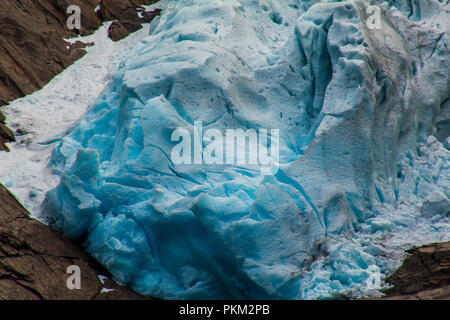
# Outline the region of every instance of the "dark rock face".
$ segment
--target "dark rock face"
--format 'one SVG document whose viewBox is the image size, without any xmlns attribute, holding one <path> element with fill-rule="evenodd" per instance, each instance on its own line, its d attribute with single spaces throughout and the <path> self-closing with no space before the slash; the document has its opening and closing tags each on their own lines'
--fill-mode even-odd
<svg viewBox="0 0 450 320">
<path fill-rule="evenodd" d="M 160 14 L 161 10 L 157 9 L 152 12 L 147 12 L 141 11 L 142 19 L 138 14 L 138 10 L 144 9 L 140 5 L 152 5 L 160 0 L 121 1 L 113 0 L 104 0 L 101 4 L 99 14 L 102 19 L 106 21 L 117 20 L 112 23 L 109 30 L 109 37 L 114 41 L 118 41 L 129 35 L 129 34 L 138 30 L 142 27 L 142 23 L 150 22 L 155 17 Z"/>
<path fill-rule="evenodd" d="M 149 22 L 159 15 L 161 11 L 160 9 L 156 9 L 151 12 L 142 12 L 142 18 L 139 18 L 136 11 L 134 10 L 126 10 L 131 13 L 131 16 L 125 15 L 120 19 L 118 21 L 114 21 L 111 25 L 109 29 L 109 37 L 114 41 L 119 41 L 127 36 L 131 33 L 136 31 L 142 28 L 142 22 Z"/>
<path fill-rule="evenodd" d="M 402 266 L 391 276 L 386 280 L 395 286 L 388 291 L 389 299 L 450 299 L 450 242 L 446 243 L 438 243 L 408 250 L 409 255 L 405 260 Z"/>
<path fill-rule="evenodd" d="M 79 246 L 37 221 L 30 218 L 28 213 L 6 189 L 0 185 L 0 299 L 16 300 L 23 299 L 129 299 L 147 299 L 124 287 L 120 287 L 111 280 L 107 279 L 103 285 L 97 276 L 99 274 L 106 274 L 99 265 L 86 255 Z M 81 272 L 81 289 L 71 290 L 67 288 L 67 280 L 70 275 L 66 273 L 70 265 L 79 265 Z M 112 291 L 102 289 L 104 288 L 113 289 Z"/>
<path fill-rule="evenodd" d="M 52 78 L 85 54 L 84 46 L 79 43 L 68 47 L 68 43 L 63 40 L 80 34 L 87 35 L 93 33 L 105 20 L 118 20 L 111 28 L 110 32 L 111 38 L 116 41 L 125 37 L 131 32 L 138 30 L 143 22 L 148 22 L 156 16 L 159 12 L 145 14 L 140 19 L 137 12 L 141 4 L 148 5 L 157 2 L 157 0 L 103 0 L 99 12 L 94 12 L 99 0 L 42 0 L 38 1 L 30 0 L 2 0 L 0 8 L 0 106 L 5 105 L 10 101 L 31 93 L 39 89 L 49 82 Z M 78 5 L 81 10 L 81 30 L 69 30 L 66 25 L 68 17 L 66 13 L 68 5 Z M 7 149 L 3 143 L 13 141 L 13 133 L 4 126 L 4 117 L 0 116 L 0 149 Z"/>
<path fill-rule="evenodd" d="M 4 115 L 0 112 L 0 150 L 1 152 L 2 148 L 8 151 L 8 150 L 5 144 L 6 142 L 10 142 L 15 140 L 14 134 L 7 126 L 6 128 L 5 121 L 6 119 Z"/>
<path fill-rule="evenodd" d="M 62 39 L 76 36 L 78 34 L 87 35 L 99 27 L 102 21 L 93 10 L 99 1 L 93 0 L 75 0 L 70 2 L 80 6 L 82 15 L 81 30 L 69 30 L 66 25 L 67 17 L 66 12 L 68 5 L 65 1 L 48 0 L 42 1 L 22 0 L 18 1 L 2 1 L 0 13 L 0 104 L 4 105 L 9 101 L 30 93 L 40 88 L 56 75 L 67 67 L 75 60 L 82 56 L 84 52 L 78 49 L 73 50 L 67 49 L 67 43 Z"/>
</svg>

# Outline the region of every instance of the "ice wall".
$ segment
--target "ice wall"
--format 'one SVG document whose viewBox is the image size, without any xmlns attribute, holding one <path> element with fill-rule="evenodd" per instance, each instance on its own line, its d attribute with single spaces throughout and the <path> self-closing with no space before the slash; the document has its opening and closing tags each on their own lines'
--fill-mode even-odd
<svg viewBox="0 0 450 320">
<path fill-rule="evenodd" d="M 47 194 L 44 208 L 52 225 L 70 237 L 84 241 L 87 250 L 113 273 L 116 279 L 143 293 L 162 298 L 272 298 L 302 299 L 375 294 L 365 287 L 375 265 L 386 275 L 399 263 L 404 247 L 421 241 L 449 239 L 450 179 L 448 142 L 444 115 L 449 96 L 449 1 L 381 1 L 381 27 L 374 29 L 368 27 L 368 1 L 293 1 L 182 0 L 170 2 L 150 36 L 137 46 L 100 97 L 54 151 L 50 165 L 62 176 L 59 186 Z M 265 175 L 251 166 L 209 165 L 176 165 L 171 158 L 173 130 L 182 127 L 191 130 L 198 119 L 206 129 L 254 128 L 280 129 L 280 164 L 276 175 Z M 439 141 L 431 135 L 439 130 Z"/>
</svg>

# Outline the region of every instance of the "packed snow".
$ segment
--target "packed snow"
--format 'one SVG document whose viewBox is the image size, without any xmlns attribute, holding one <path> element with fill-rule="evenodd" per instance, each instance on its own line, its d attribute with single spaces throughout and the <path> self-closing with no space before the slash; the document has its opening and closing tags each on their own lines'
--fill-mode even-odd
<svg viewBox="0 0 450 320">
<path fill-rule="evenodd" d="M 44 203 L 45 218 L 56 228 L 72 238 L 82 240 L 88 252 L 104 265 L 119 282 L 129 285 L 138 292 L 161 298 L 233 298 L 318 299 L 380 295 L 380 287 L 372 286 L 371 277 L 380 271 L 382 280 L 400 264 L 406 248 L 430 242 L 450 240 L 450 153 L 447 138 L 436 134 L 435 121 L 445 122 L 441 115 L 449 100 L 449 24 L 448 0 L 415 1 L 381 1 L 381 29 L 367 27 L 368 1 L 246 0 L 171 0 L 149 35 L 128 53 L 99 96 L 77 122 L 87 105 L 63 128 L 68 134 L 44 133 L 27 147 L 23 141 L 13 146 L 16 161 L 21 157 L 29 163 L 22 172 L 12 160 L 10 180 L 14 191 L 32 206 L 40 203 L 42 192 L 30 200 L 28 180 L 40 193 L 55 185 L 56 179 L 43 183 L 50 170 L 61 178 L 58 185 L 47 193 Z M 279 167 L 271 176 L 251 166 L 222 164 L 181 164 L 172 162 L 173 132 L 181 127 L 199 136 L 195 124 L 201 120 L 204 130 L 251 129 L 279 129 Z M 26 175 L 32 165 L 45 172 L 32 179 Z M 6 116 L 21 124 L 27 117 L 18 118 L 11 111 Z M 43 169 L 52 150 L 49 169 Z M 50 123 L 56 124 L 61 120 L 50 116 Z M 30 122 L 39 121 L 29 112 Z M 50 147 L 44 141 L 56 141 Z"/>
</svg>

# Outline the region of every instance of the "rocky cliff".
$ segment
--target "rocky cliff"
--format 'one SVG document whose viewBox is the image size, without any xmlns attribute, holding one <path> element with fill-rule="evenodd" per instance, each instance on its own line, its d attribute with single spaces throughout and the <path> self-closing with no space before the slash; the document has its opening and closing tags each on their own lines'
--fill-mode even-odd
<svg viewBox="0 0 450 320">
<path fill-rule="evenodd" d="M 29 217 L 28 213 L 4 187 L 0 184 L 0 299 L 16 300 L 29 299 L 84 299 L 144 299 L 144 297 L 137 295 L 125 287 L 120 287 L 107 277 L 99 277 L 98 275 L 109 275 L 101 267 L 85 254 L 79 246 L 48 227 Z M 68 275 L 67 268 L 72 265 L 80 266 L 81 273 L 81 289 L 70 290 L 67 286 Z"/>
<path fill-rule="evenodd" d="M 389 295 L 388 299 L 428 300 L 441 299 L 450 299 L 450 242 L 445 243 L 436 243 L 408 250 L 409 255 L 405 260 L 403 264 L 392 276 L 386 280 L 395 286 L 387 292 Z"/>
</svg>

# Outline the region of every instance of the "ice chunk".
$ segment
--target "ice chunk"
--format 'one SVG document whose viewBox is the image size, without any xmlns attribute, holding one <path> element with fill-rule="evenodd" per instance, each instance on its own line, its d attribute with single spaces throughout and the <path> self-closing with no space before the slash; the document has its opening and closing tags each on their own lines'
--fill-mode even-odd
<svg viewBox="0 0 450 320">
<path fill-rule="evenodd" d="M 450 214 L 450 201 L 448 197 L 438 190 L 436 190 L 428 195 L 424 200 L 423 205 L 422 212 L 425 217 L 432 217 L 436 215 L 446 216 Z"/>
</svg>

